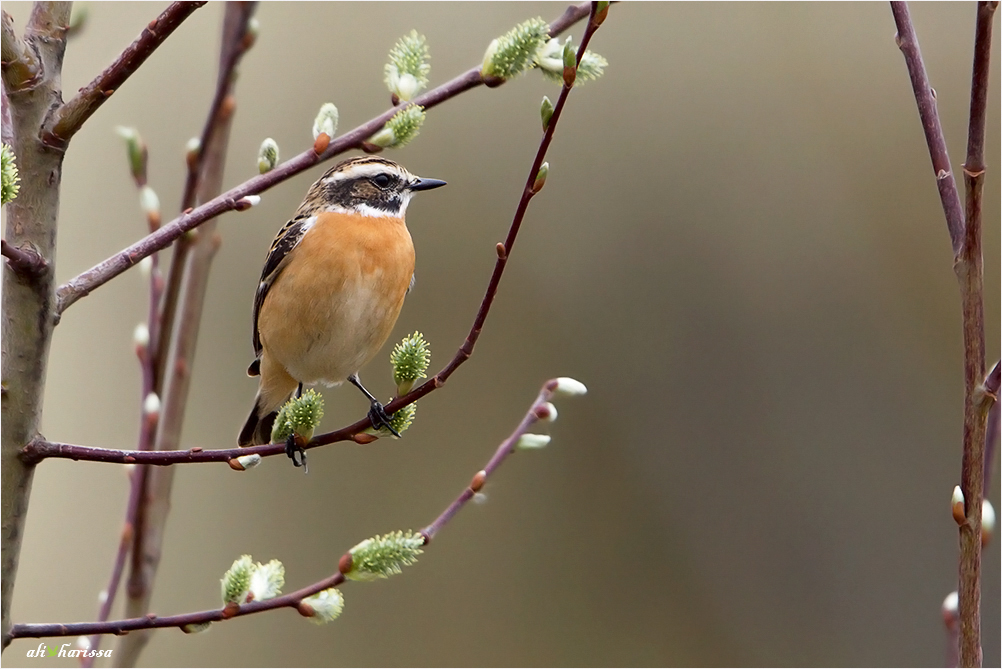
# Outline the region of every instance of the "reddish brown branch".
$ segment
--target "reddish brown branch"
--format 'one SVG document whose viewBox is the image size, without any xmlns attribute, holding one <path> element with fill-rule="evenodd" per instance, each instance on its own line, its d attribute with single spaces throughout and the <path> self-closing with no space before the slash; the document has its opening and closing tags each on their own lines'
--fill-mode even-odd
<svg viewBox="0 0 1002 669">
<path fill-rule="evenodd" d="M 147 318 L 147 341 L 136 341 L 136 352 L 141 372 L 140 405 L 140 428 L 137 447 L 141 451 L 148 451 L 153 449 L 159 412 L 151 413 L 146 405 L 147 399 L 154 392 L 155 362 L 152 355 L 160 335 L 158 307 L 163 286 L 163 281 L 159 271 L 159 253 L 150 255 L 151 264 Z M 123 525 L 108 586 L 102 594 L 97 621 L 108 621 L 124 572 L 125 564 L 136 538 L 138 519 L 142 514 L 145 501 L 147 469 L 143 467 L 135 467 L 130 476 L 130 488 Z M 140 169 L 133 175 L 136 187 L 142 189 L 146 184 L 148 153 L 146 145 L 142 145 Z M 160 212 L 146 211 L 147 223 L 150 232 L 159 228 Z M 96 635 L 89 638 L 88 650 L 97 650 L 101 643 L 101 637 Z M 81 660 L 82 667 L 92 667 L 95 659 L 94 655 L 89 655 Z"/>
<path fill-rule="evenodd" d="M 904 55 L 918 109 L 923 130 L 928 144 L 934 172 L 955 256 L 959 253 L 963 242 L 964 226 L 964 214 L 951 166 L 945 141 L 938 115 L 935 92 L 930 85 L 907 4 L 903 2 L 890 2 L 897 29 L 896 42 Z"/>
<path fill-rule="evenodd" d="M 166 224 L 162 228 L 112 256 L 59 287 L 57 294 L 56 313 L 60 314 L 73 303 L 128 269 L 150 254 L 165 248 L 184 233 L 228 211 L 239 210 L 244 197 L 261 193 L 319 163 L 359 146 L 386 123 L 400 109 L 392 107 L 378 116 L 333 140 L 324 152 L 318 155 L 310 148 L 265 174 L 254 177 Z M 478 65 L 448 82 L 417 97 L 413 102 L 429 109 L 484 83 Z M 557 35 L 589 14 L 588 2 L 569 8 L 559 19 L 551 24 L 551 34 Z"/>
<path fill-rule="evenodd" d="M 72 99 L 55 109 L 51 114 L 42 132 L 43 144 L 64 150 L 69 140 L 83 124 L 146 60 L 180 25 L 189 16 L 206 2 L 174 2 L 146 27 L 135 41 L 121 53 L 115 61 Z"/>
<path fill-rule="evenodd" d="M 898 43 L 905 57 L 935 173 L 955 257 L 954 268 L 961 292 L 964 348 L 964 376 L 965 384 L 961 486 L 965 502 L 965 518 L 959 529 L 959 661 L 962 666 L 981 666 L 982 658 L 980 626 L 981 555 L 982 551 L 981 522 L 983 497 L 987 414 L 995 398 L 985 391 L 985 341 L 983 311 L 983 274 L 981 244 L 981 205 L 984 171 L 983 156 L 993 14 L 998 3 L 979 2 L 977 11 L 967 159 L 965 164 L 966 210 L 962 210 L 935 104 L 935 94 L 929 83 L 907 5 L 902 2 L 891 2 L 898 31 Z"/>
<path fill-rule="evenodd" d="M 198 625 L 280 608 L 297 608 L 303 599 L 344 582 L 346 578 L 340 571 L 326 578 L 292 593 L 266 600 L 241 605 L 165 617 L 159 617 L 153 614 L 135 618 L 105 622 L 58 624 L 17 624 L 11 629 L 10 639 L 19 638 L 114 634 L 119 635 L 132 631 L 172 627 L 184 628 L 190 625 Z M 535 422 L 546 418 L 548 411 L 546 404 L 552 397 L 557 385 L 556 380 L 550 380 L 544 385 L 536 399 L 511 435 L 500 444 L 484 468 L 474 476 L 469 486 L 430 524 L 422 531 L 426 545 L 469 501 L 482 487 L 489 477 L 515 449 L 519 440 Z"/>
<path fill-rule="evenodd" d="M 42 276 L 46 271 L 48 267 L 47 261 L 32 249 L 25 249 L 8 243 L 4 238 L 0 243 L 2 247 L 2 256 L 6 258 L 8 267 L 23 279 L 30 280 Z"/>
</svg>

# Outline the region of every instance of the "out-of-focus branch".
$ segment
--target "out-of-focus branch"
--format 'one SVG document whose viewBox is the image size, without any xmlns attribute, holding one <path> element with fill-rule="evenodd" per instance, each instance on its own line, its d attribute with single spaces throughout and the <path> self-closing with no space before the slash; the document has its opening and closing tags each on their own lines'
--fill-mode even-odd
<svg viewBox="0 0 1002 669">
<path fill-rule="evenodd" d="M 348 571 L 351 567 L 351 553 L 346 553 L 339 561 L 339 571 L 330 576 L 304 588 L 288 594 L 240 605 L 231 604 L 223 608 L 163 617 L 152 614 L 108 622 L 53 624 L 17 624 L 12 629 L 11 638 L 28 638 L 111 634 L 120 635 L 140 630 L 174 627 L 183 629 L 228 619 L 281 608 L 299 608 L 303 599 L 345 582 L 346 578 L 341 569 Z M 427 546 L 434 537 L 482 488 L 489 477 L 515 449 L 519 441 L 532 425 L 541 420 L 552 419 L 550 400 L 557 388 L 558 380 L 550 380 L 543 387 L 533 403 L 512 434 L 500 444 L 484 468 L 473 476 L 471 482 L 450 505 L 421 532 Z"/>
<path fill-rule="evenodd" d="M 185 233 L 228 211 L 247 209 L 245 196 L 259 194 L 315 165 L 351 149 L 360 147 L 362 143 L 378 131 L 400 110 L 396 107 L 392 107 L 371 120 L 332 140 L 327 148 L 319 155 L 311 148 L 263 175 L 256 176 L 169 222 L 160 229 L 110 257 L 62 285 L 57 292 L 57 314 L 61 313 L 78 300 L 139 262 L 143 258 L 168 246 Z M 415 98 L 412 103 L 429 109 L 484 83 L 478 65 L 446 83 Z M 569 7 L 561 17 L 550 25 L 552 35 L 559 34 L 589 14 L 589 3 Z"/>
<path fill-rule="evenodd" d="M 185 254 L 184 263 L 171 269 L 183 272 L 178 284 L 184 287 L 175 295 L 180 321 L 163 324 L 158 349 L 150 348 L 154 390 L 163 399 L 155 439 L 156 451 L 173 451 L 179 444 L 190 383 L 190 371 L 194 358 L 211 263 L 219 244 L 215 219 L 201 228 L 190 252 Z M 240 2 L 226 4 L 223 25 L 216 93 L 208 115 L 197 159 L 190 168 L 196 178 L 189 180 L 192 196 L 203 203 L 220 193 L 231 126 L 236 103 L 232 93 L 238 63 L 253 42 L 249 26 L 257 3 Z M 127 586 L 126 615 L 140 615 L 148 610 L 162 549 L 163 535 L 170 506 L 173 470 L 140 468 L 146 472 L 140 481 L 143 488 L 136 520 L 129 579 Z M 122 667 L 135 665 L 149 638 L 149 632 L 124 637 L 118 644 L 116 660 Z M 157 350 L 167 352 L 163 357 Z"/>
<path fill-rule="evenodd" d="M 119 55 L 113 63 L 69 101 L 55 108 L 46 123 L 42 135 L 43 143 L 54 148 L 65 149 L 68 141 L 82 126 L 85 121 L 99 108 L 194 11 L 207 3 L 203 2 L 174 2 L 147 26 L 136 40 Z"/>
<path fill-rule="evenodd" d="M 4 121 L 9 113 L 11 127 L 3 133 L 11 135 L 20 177 L 19 196 L 6 204 L 7 223 L 4 238 L 12 247 L 30 248 L 49 264 L 46 270 L 28 282 L 6 265 L 2 273 L 3 314 L 2 343 L 2 388 L 0 446 L 0 532 L 2 539 L 2 566 L 0 572 L 0 633 L 6 646 L 11 625 L 10 610 L 34 470 L 18 457 L 23 446 L 37 437 L 42 408 L 47 361 L 53 326 L 54 295 L 53 260 L 58 218 L 62 153 L 49 151 L 39 140 L 39 131 L 49 110 L 61 101 L 61 67 L 65 44 L 65 26 L 69 20 L 70 2 L 36 2 L 28 21 L 23 43 L 12 43 L 13 26 L 6 14 L 3 18 L 4 61 L 10 49 L 36 58 L 32 70 L 35 81 L 27 87 L 23 71 L 15 77 L 22 87 L 6 88 L 11 67 L 3 66 L 4 87 L 8 96 Z"/>
<path fill-rule="evenodd" d="M 160 332 L 159 302 L 163 287 L 163 280 L 159 270 L 159 253 L 150 256 L 149 303 L 144 337 L 142 327 L 137 331 L 136 350 L 141 372 L 140 412 L 139 451 L 152 450 L 159 418 L 159 400 L 154 388 L 155 371 L 153 355 Z M 98 621 L 108 621 L 120 585 L 126 562 L 135 539 L 137 522 L 144 504 L 148 469 L 144 467 L 133 467 L 130 473 L 130 488 L 123 527 L 114 559 L 109 585 L 101 595 Z M 155 231 L 160 224 L 159 200 L 146 182 L 148 151 L 138 134 L 125 138 L 129 146 L 130 163 L 134 155 L 138 156 L 138 164 L 131 165 L 134 181 L 141 194 L 140 198 L 150 231 Z M 102 638 L 96 635 L 89 638 L 88 650 L 98 650 Z M 82 667 L 93 667 L 95 655 L 89 655 L 81 660 Z"/>
</svg>

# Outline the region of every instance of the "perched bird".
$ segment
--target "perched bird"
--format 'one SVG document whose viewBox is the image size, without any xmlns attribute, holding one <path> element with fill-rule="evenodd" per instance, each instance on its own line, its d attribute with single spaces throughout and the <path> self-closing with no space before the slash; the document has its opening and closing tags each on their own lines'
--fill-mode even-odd
<svg viewBox="0 0 1002 669">
<path fill-rule="evenodd" d="M 390 427 L 383 406 L 362 386 L 357 373 L 382 347 L 396 322 L 405 297 L 413 283 L 415 259 L 414 247 L 403 217 L 413 193 L 444 186 L 443 180 L 417 178 L 398 164 L 380 157 L 367 156 L 348 159 L 334 166 L 312 185 L 294 217 L 277 234 L 267 256 L 255 297 L 253 313 L 253 345 L 256 358 L 247 371 L 249 376 L 260 376 L 259 388 L 252 410 L 237 440 L 240 446 L 269 443 L 273 425 L 280 407 L 305 384 L 337 385 L 347 380 L 360 389 L 371 402 L 369 415 L 374 427 Z M 296 448 L 290 443 L 286 449 L 297 467 Z"/>
</svg>

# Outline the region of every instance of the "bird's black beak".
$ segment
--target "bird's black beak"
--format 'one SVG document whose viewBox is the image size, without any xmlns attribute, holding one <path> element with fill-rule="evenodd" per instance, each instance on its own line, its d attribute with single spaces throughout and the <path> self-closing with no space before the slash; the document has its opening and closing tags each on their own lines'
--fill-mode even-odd
<svg viewBox="0 0 1002 669">
<path fill-rule="evenodd" d="M 418 178 L 407 186 L 410 191 L 420 191 L 433 189 L 446 185 L 446 182 L 438 179 L 422 178 Z"/>
</svg>

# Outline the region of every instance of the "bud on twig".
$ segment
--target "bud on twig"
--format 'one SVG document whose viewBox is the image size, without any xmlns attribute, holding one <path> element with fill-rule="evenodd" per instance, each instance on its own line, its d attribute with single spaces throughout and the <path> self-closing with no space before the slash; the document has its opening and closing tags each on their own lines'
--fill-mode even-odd
<svg viewBox="0 0 1002 669">
<path fill-rule="evenodd" d="M 404 146 L 414 139 L 418 134 L 421 126 L 425 120 L 426 114 L 423 107 L 411 104 L 395 114 L 385 125 L 381 130 L 368 139 L 368 143 L 378 147 L 387 148 L 399 148 Z"/>
<path fill-rule="evenodd" d="M 544 162 L 540 167 L 532 187 L 532 191 L 534 194 L 539 192 L 545 184 L 548 174 L 549 169 L 548 162 Z"/>
<path fill-rule="evenodd" d="M 378 536 L 365 540 L 350 550 L 350 560 L 341 559 L 349 564 L 343 565 L 349 568 L 343 572 L 346 578 L 358 581 L 368 581 L 391 576 L 402 572 L 402 567 L 412 565 L 422 553 L 425 539 L 420 533 L 396 531 L 382 536 Z"/>
<path fill-rule="evenodd" d="M 130 171 L 133 178 L 138 185 L 142 186 L 146 184 L 146 173 L 147 149 L 138 132 L 135 128 L 129 127 L 119 126 L 115 128 L 118 135 L 125 141 L 126 145 Z"/>
<path fill-rule="evenodd" d="M 494 77 L 504 80 L 517 75 L 529 68 L 536 53 L 549 39 L 549 26 L 542 18 L 534 18 L 520 24 L 504 35 L 492 41 L 485 52 L 481 72 L 483 77 Z"/>
<path fill-rule="evenodd" d="M 401 38 L 389 53 L 389 60 L 384 69 L 385 75 L 384 80 L 389 90 L 393 94 L 401 101 L 409 101 L 427 85 L 430 66 L 427 62 L 429 55 L 426 38 L 413 30 L 408 34 Z"/>
<path fill-rule="evenodd" d="M 563 54 L 563 63 L 564 67 L 562 73 L 564 85 L 569 88 L 573 86 L 575 81 L 576 75 L 577 61 L 576 54 L 571 44 L 570 39 L 564 43 Z"/>
<path fill-rule="evenodd" d="M 586 386 L 581 382 L 569 377 L 560 377 L 555 379 L 556 385 L 553 390 L 555 394 L 569 396 L 577 396 L 584 395 L 588 392 Z"/>
<path fill-rule="evenodd" d="M 325 103 L 321 107 L 314 121 L 312 130 L 314 139 L 317 139 L 320 134 L 324 132 L 330 139 L 335 136 L 338 124 L 339 116 L 337 107 L 331 103 Z"/>
<path fill-rule="evenodd" d="M 543 131 L 546 132 L 548 129 L 550 121 L 554 112 L 554 106 L 547 96 L 544 96 L 542 100 L 540 111 Z"/>
<path fill-rule="evenodd" d="M 340 615 L 344 606 L 343 595 L 335 588 L 330 588 L 302 600 L 297 608 L 301 615 L 309 618 L 311 622 L 318 624 L 324 624 L 332 621 Z"/>
<path fill-rule="evenodd" d="M 312 437 L 315 429 L 322 419 L 324 406 L 323 397 L 313 389 L 306 389 L 301 397 L 290 399 L 280 410 L 273 427 L 271 438 L 273 443 L 280 443 L 286 441 L 290 435 L 295 434 L 308 443 Z"/>
<path fill-rule="evenodd" d="M 521 436 L 516 444 L 516 448 L 523 450 L 539 449 L 544 447 L 550 443 L 551 439 L 550 435 L 545 435 L 526 433 Z"/>
<path fill-rule="evenodd" d="M 273 139 L 269 137 L 264 140 L 259 148 L 258 161 L 258 165 L 259 173 L 264 174 L 275 168 L 279 161 L 279 148 L 277 142 Z"/>
<path fill-rule="evenodd" d="M 416 331 L 411 335 L 403 338 L 401 342 L 396 345 L 390 355 L 390 361 L 393 368 L 393 375 L 397 388 L 397 396 L 402 396 L 410 391 L 418 379 L 426 378 L 426 372 L 430 363 L 430 347 L 428 343 L 420 332 Z"/>
<path fill-rule="evenodd" d="M 0 184 L 0 199 L 4 205 L 11 201 L 17 196 L 19 189 L 19 175 L 16 163 L 16 158 L 12 147 L 4 143 L 0 152 L 0 180 L 2 180 L 2 184 Z"/>
<path fill-rule="evenodd" d="M 964 496 L 960 486 L 959 485 L 955 487 L 952 495 L 951 504 L 952 515 L 958 525 L 963 525 L 966 521 Z"/>
<path fill-rule="evenodd" d="M 982 509 L 981 542 L 983 548 L 989 544 L 993 536 L 996 523 L 996 514 L 993 505 L 988 499 L 984 499 Z"/>
<path fill-rule="evenodd" d="M 251 577 L 255 568 L 250 555 L 243 555 L 232 564 L 221 580 L 221 596 L 224 604 L 242 604 L 246 599 L 249 589 Z"/>
</svg>

